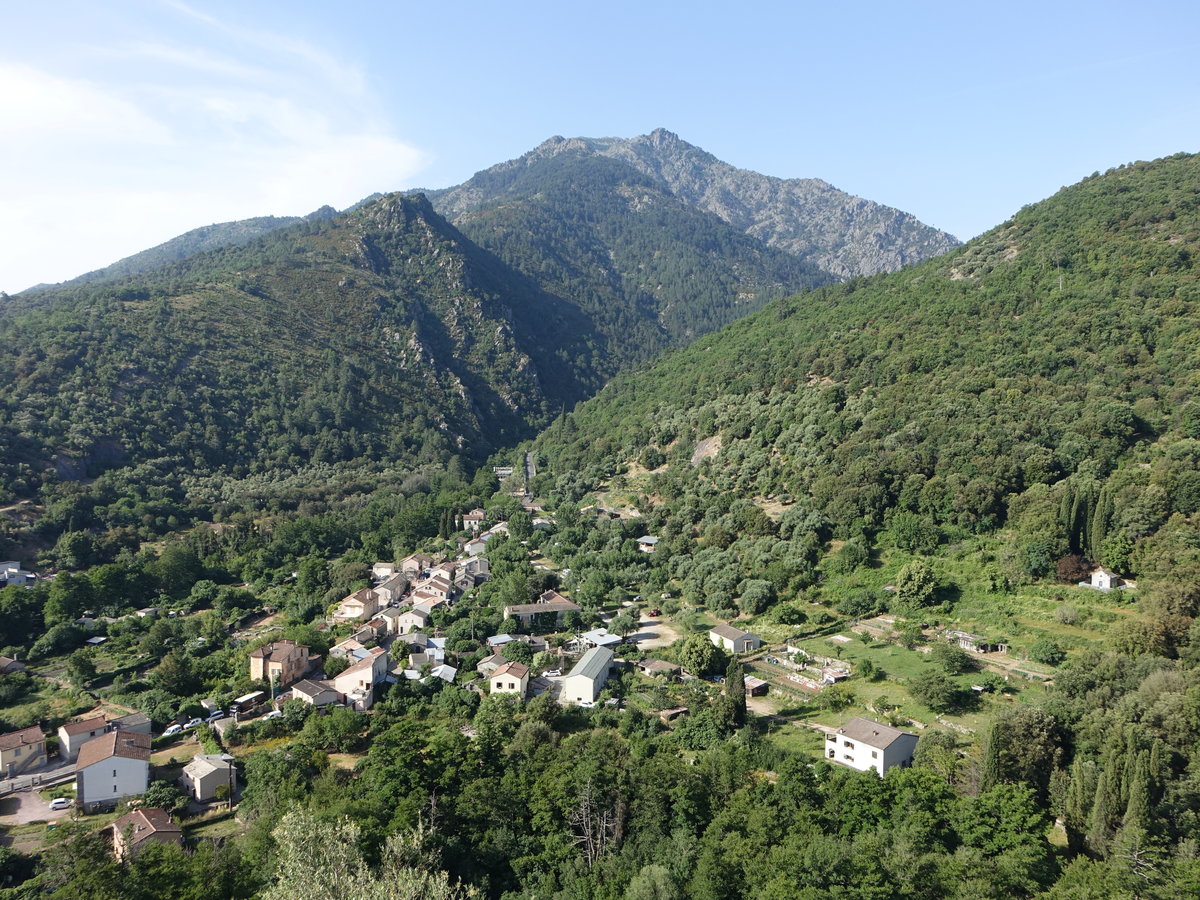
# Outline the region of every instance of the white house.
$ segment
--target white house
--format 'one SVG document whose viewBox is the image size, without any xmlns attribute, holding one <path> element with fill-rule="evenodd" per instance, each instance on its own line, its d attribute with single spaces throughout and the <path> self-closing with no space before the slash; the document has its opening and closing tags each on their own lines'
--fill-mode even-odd
<svg viewBox="0 0 1200 900">
<path fill-rule="evenodd" d="M 716 646 L 724 649 L 729 652 L 738 653 L 748 652 L 757 649 L 761 644 L 761 638 L 751 633 L 742 631 L 727 624 L 721 624 L 709 631 L 710 641 Z"/>
<path fill-rule="evenodd" d="M 1090 577 L 1091 579 L 1090 585 L 1094 588 L 1105 591 L 1121 586 L 1124 582 L 1122 578 L 1116 573 L 1102 566 L 1092 572 Z"/>
<path fill-rule="evenodd" d="M 396 634 L 405 635 L 414 630 L 426 627 L 430 618 L 428 610 L 424 608 L 414 607 L 403 612 L 395 618 Z"/>
<path fill-rule="evenodd" d="M 396 563 L 382 562 L 375 562 L 372 568 L 372 577 L 375 582 L 383 582 L 395 575 L 398 570 Z"/>
<path fill-rule="evenodd" d="M 145 793 L 149 784 L 151 736 L 146 734 L 116 731 L 111 731 L 86 743 L 80 748 L 76 765 L 77 804 L 85 810 L 101 805 L 108 805 L 127 797 Z"/>
<path fill-rule="evenodd" d="M 563 680 L 559 699 L 561 703 L 593 703 L 607 681 L 609 668 L 614 658 L 613 652 L 606 647 L 593 647 L 584 654 Z"/>
<path fill-rule="evenodd" d="M 333 615 L 334 621 L 341 621 L 358 620 L 365 621 L 373 617 L 380 607 L 379 598 L 374 590 L 370 588 L 363 588 L 342 599 Z"/>
<path fill-rule="evenodd" d="M 353 663 L 350 667 L 327 681 L 337 692 L 345 697 L 345 702 L 352 704 L 354 708 L 364 712 L 373 706 L 373 687 L 383 682 L 387 675 L 389 662 L 387 651 L 378 647 L 370 650 L 366 656 Z"/>
<path fill-rule="evenodd" d="M 222 785 L 227 785 L 231 791 L 236 788 L 236 771 L 233 766 L 234 758 L 227 754 L 198 754 L 185 766 L 179 780 L 181 789 L 199 802 L 206 802 L 217 798 L 217 789 Z"/>
<path fill-rule="evenodd" d="M 403 613 L 399 607 L 387 607 L 380 612 L 380 617 L 383 621 L 385 634 L 390 635 L 398 634 L 398 620 Z"/>
<path fill-rule="evenodd" d="M 2 561 L 0 565 L 0 587 L 8 586 L 15 587 L 32 587 L 33 583 L 37 577 L 35 573 L 21 569 L 20 563 L 16 561 Z"/>
<path fill-rule="evenodd" d="M 298 682 L 292 686 L 292 697 L 317 708 L 339 702 L 338 691 L 327 682 L 308 680 L 307 679 Z"/>
<path fill-rule="evenodd" d="M 374 592 L 380 604 L 388 604 L 398 601 L 407 589 L 409 584 L 409 579 L 402 573 L 395 573 L 374 588 Z"/>
<path fill-rule="evenodd" d="M 592 647 L 608 647 L 617 645 L 622 643 L 623 639 L 618 635 L 612 634 L 603 628 L 599 628 L 583 633 L 578 636 L 579 640 Z"/>
<path fill-rule="evenodd" d="M 874 770 L 881 776 L 890 768 L 897 766 L 905 767 L 910 766 L 919 735 L 899 730 L 861 717 L 854 717 L 842 728 L 826 734 L 826 757 L 830 760 L 860 771 Z"/>
<path fill-rule="evenodd" d="M 403 559 L 400 564 L 400 571 L 411 579 L 415 579 L 421 576 L 424 571 L 434 566 L 435 560 L 427 554 L 415 553 Z"/>
<path fill-rule="evenodd" d="M 84 720 L 66 723 L 58 728 L 59 748 L 60 756 L 66 760 L 76 760 L 81 747 L 88 742 L 112 730 L 104 716 L 99 716 Z"/>
<path fill-rule="evenodd" d="M 521 663 L 509 661 L 497 668 L 489 678 L 490 693 L 509 693 L 514 694 L 523 699 L 527 690 L 530 672 L 529 668 Z"/>
</svg>

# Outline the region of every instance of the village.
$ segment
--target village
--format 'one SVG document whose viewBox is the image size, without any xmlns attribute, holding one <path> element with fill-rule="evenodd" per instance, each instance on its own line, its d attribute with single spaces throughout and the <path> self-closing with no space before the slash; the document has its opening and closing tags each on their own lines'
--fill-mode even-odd
<svg viewBox="0 0 1200 900">
<path fill-rule="evenodd" d="M 740 679 L 742 701 L 779 740 L 830 763 L 879 774 L 912 764 L 922 733 L 931 725 L 970 734 L 970 715 L 912 716 L 913 704 L 894 702 L 896 674 L 909 674 L 952 649 L 962 672 L 975 672 L 969 690 L 1008 698 L 1051 679 L 1052 669 L 1012 656 L 1005 642 L 943 625 L 915 628 L 893 615 L 834 620 L 831 627 L 762 625 L 762 634 L 691 611 L 686 626 L 639 595 L 609 608 L 587 609 L 556 588 L 546 588 L 532 602 L 504 604 L 501 631 L 470 636 L 483 650 L 472 661 L 437 623 L 490 580 L 489 543 L 510 543 L 509 523 L 476 507 L 462 514 L 455 556 L 418 551 L 395 562 L 377 561 L 370 568 L 370 583 L 341 598 L 317 628 L 330 640 L 326 653 L 280 635 L 277 615 L 263 614 L 239 633 L 255 640 L 245 671 L 254 689 L 234 697 L 204 699 L 196 716 L 183 709 L 155 735 L 149 715 L 100 705 L 47 734 L 37 725 L 0 736 L 0 796 L 20 801 L 8 824 L 56 822 L 56 816 L 95 816 L 111 830 L 118 859 L 147 842 L 181 842 L 185 833 L 171 811 L 138 803 L 156 785 L 176 787 L 193 836 L 234 815 L 245 782 L 240 763 L 263 739 L 277 740 L 310 717 L 343 710 L 367 716 L 394 685 L 448 686 L 521 704 L 540 700 L 584 713 L 598 708 L 619 716 L 631 705 L 658 717 L 665 727 L 678 728 L 717 697 L 735 694 L 720 671 Z M 1101 592 L 1127 587 L 1115 573 L 1100 568 L 1080 588 Z M 523 495 L 520 501 L 533 529 L 555 529 L 555 518 Z M 686 665 L 688 633 L 720 655 Z M 654 555 L 660 539 L 647 533 L 631 541 L 639 554 Z M 19 585 L 38 577 L 13 562 L 4 572 Z M 20 661 L 0 659 L 5 672 L 25 671 Z M 131 612 L 126 618 L 153 618 L 156 609 Z M 111 624 L 83 617 L 79 627 Z M 856 704 L 872 717 L 843 712 Z M 97 635 L 86 643 L 100 649 L 106 638 Z M 658 604 L 673 603 L 665 592 Z"/>
</svg>

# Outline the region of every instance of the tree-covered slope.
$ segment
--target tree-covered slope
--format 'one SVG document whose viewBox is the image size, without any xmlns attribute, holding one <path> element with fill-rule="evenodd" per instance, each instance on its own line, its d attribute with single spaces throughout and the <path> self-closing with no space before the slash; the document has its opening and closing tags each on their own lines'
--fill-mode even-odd
<svg viewBox="0 0 1200 900">
<path fill-rule="evenodd" d="M 496 201 L 501 192 L 525 170 L 535 172 L 556 156 L 607 158 L 625 163 L 691 207 L 717 216 L 731 226 L 839 278 L 891 271 L 945 252 L 960 243 L 953 236 L 923 224 L 910 214 L 845 193 L 818 179 L 782 179 L 735 167 L 659 128 L 650 134 L 632 138 L 551 138 L 519 159 L 500 164 L 441 194 L 435 204 L 453 221 L 471 210 Z"/>
<path fill-rule="evenodd" d="M 1181 156 L 1120 168 L 1062 191 L 954 252 L 902 272 L 843 284 L 780 302 L 671 356 L 650 371 L 622 377 L 538 439 L 556 473 L 602 472 L 648 453 L 655 465 L 662 454 L 671 464 L 653 484 L 665 496 L 678 496 L 702 483 L 736 497 L 779 495 L 829 522 L 843 537 L 882 526 L 896 510 L 910 511 L 935 523 L 984 532 L 1007 521 L 1019 527 L 1032 570 L 1071 550 L 1127 571 L 1138 567 L 1137 551 L 1175 513 L 1188 517 L 1200 511 L 1200 406 L 1193 399 L 1200 375 L 1197 255 L 1200 251 L 1200 157 Z M 708 463 L 691 459 L 700 440 L 721 448 Z"/>
<path fill-rule="evenodd" d="M 446 224 L 421 197 L 388 196 L 331 220 L 314 220 L 115 283 L 73 285 L 38 295 L 32 309 L 0 317 L 0 379 L 7 387 L 0 399 L 9 426 L 0 439 L 6 495 L 25 496 L 36 486 L 49 466 L 68 479 L 120 464 L 168 458 L 189 469 L 265 470 L 364 457 L 402 461 L 445 460 L 450 454 L 481 455 L 519 436 L 597 386 L 589 325 L 572 307 L 546 295 Z"/>
<path fill-rule="evenodd" d="M 135 275 L 185 259 L 198 253 L 247 243 L 263 235 L 307 221 L 317 221 L 333 218 L 337 212 L 331 207 L 325 206 L 306 216 L 265 216 L 210 225 L 196 228 L 154 247 L 129 256 L 101 269 L 90 272 L 64 283 L 64 285 L 115 280 Z M 52 285 L 42 285 L 21 293 L 21 301 L 27 301 L 36 295 L 56 287 Z"/>
<path fill-rule="evenodd" d="M 541 159 L 535 164 L 489 170 L 472 179 L 472 186 L 490 199 L 458 214 L 454 222 L 464 233 L 551 292 L 578 306 L 607 338 L 616 363 L 643 360 L 664 348 L 716 329 L 786 294 L 832 280 L 830 276 L 782 251 L 769 248 L 711 214 L 695 209 L 625 163 L 585 153 L 561 153 Z M 431 196 L 435 206 L 453 206 L 454 191 Z"/>
</svg>

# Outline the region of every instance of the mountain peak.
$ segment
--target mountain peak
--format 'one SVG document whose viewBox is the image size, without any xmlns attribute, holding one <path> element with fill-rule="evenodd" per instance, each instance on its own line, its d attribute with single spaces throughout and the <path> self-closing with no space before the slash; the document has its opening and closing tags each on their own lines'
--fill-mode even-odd
<svg viewBox="0 0 1200 900">
<path fill-rule="evenodd" d="M 651 132 L 647 137 L 654 146 L 664 146 L 672 144 L 679 144 L 684 143 L 677 134 L 666 129 L 660 127 Z"/>
<path fill-rule="evenodd" d="M 784 179 L 734 167 L 661 126 L 646 135 L 630 138 L 551 137 L 518 159 L 492 167 L 462 185 L 434 195 L 435 206 L 451 218 L 491 202 L 523 172 L 565 152 L 619 160 L 646 176 L 687 204 L 714 215 L 772 247 L 781 249 L 841 279 L 890 271 L 943 253 L 961 243 L 953 236 L 924 224 L 908 213 L 844 192 L 817 178 Z"/>
</svg>

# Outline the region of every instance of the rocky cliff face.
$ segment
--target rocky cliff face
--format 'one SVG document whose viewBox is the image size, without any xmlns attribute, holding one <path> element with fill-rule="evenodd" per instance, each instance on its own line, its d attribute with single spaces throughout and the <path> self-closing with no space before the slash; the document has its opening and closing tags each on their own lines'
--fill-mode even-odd
<svg viewBox="0 0 1200 900">
<path fill-rule="evenodd" d="M 621 160 L 658 182 L 682 200 L 723 220 L 772 246 L 788 252 L 839 278 L 890 271 L 943 253 L 961 243 L 953 236 L 924 224 L 908 213 L 847 194 L 818 179 L 781 179 L 732 166 L 662 128 L 636 138 L 551 138 L 519 159 L 497 165 L 468 182 L 439 195 L 438 207 L 452 218 L 491 200 L 489 187 L 516 177 L 519 171 L 557 154 L 585 152 Z"/>
</svg>

